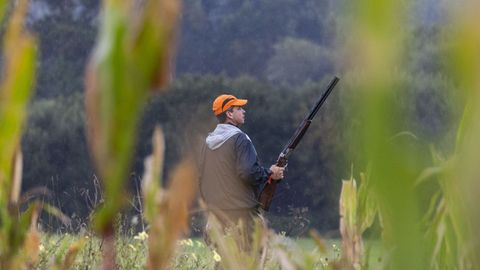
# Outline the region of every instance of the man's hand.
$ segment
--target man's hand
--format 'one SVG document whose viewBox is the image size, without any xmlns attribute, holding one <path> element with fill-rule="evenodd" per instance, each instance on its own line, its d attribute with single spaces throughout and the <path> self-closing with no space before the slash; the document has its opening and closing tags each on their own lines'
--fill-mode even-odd
<svg viewBox="0 0 480 270">
<path fill-rule="evenodd" d="M 278 180 L 283 179 L 284 175 L 284 171 L 285 169 L 284 167 L 280 167 L 275 165 L 272 165 L 270 168 L 271 172 L 272 170 L 272 174 L 271 176 L 273 180 Z"/>
</svg>

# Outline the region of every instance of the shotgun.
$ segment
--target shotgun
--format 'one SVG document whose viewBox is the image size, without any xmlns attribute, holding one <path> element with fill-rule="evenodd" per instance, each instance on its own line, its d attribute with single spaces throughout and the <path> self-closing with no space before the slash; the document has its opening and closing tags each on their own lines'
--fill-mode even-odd
<svg viewBox="0 0 480 270">
<path fill-rule="evenodd" d="M 326 90 L 307 116 L 302 122 L 296 130 L 294 134 L 289 141 L 280 154 L 275 165 L 280 167 L 284 167 L 288 164 L 288 159 L 290 155 L 303 137 L 310 125 L 312 120 L 331 92 L 336 85 L 339 80 L 339 77 L 334 77 L 328 86 Z M 261 208 L 268 212 L 269 209 L 276 190 L 277 181 L 274 181 L 271 176 L 270 176 L 267 182 L 259 194 L 258 199 Z"/>
</svg>

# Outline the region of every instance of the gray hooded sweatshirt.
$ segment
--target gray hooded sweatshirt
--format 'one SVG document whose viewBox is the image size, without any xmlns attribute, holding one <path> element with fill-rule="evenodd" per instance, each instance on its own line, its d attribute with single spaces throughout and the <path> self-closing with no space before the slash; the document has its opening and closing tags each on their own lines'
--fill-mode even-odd
<svg viewBox="0 0 480 270">
<path fill-rule="evenodd" d="M 239 133 L 243 133 L 239 128 L 233 125 L 227 124 L 218 124 L 214 131 L 210 133 L 209 134 L 206 139 L 206 143 L 209 149 L 214 150 L 218 148 L 224 144 L 226 140 L 227 140 L 231 137 Z M 250 140 L 248 136 L 246 137 Z"/>
</svg>

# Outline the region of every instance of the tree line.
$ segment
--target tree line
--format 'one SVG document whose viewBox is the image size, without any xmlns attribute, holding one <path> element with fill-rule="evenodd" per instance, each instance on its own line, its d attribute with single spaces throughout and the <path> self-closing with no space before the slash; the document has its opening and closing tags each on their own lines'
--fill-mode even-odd
<svg viewBox="0 0 480 270">
<path fill-rule="evenodd" d="M 189 155 L 199 159 L 199 148 L 207 134 L 214 129 L 217 122 L 211 111 L 211 105 L 214 98 L 221 93 L 230 93 L 249 100 L 246 110 L 246 123 L 242 129 L 252 138 L 264 166 L 274 163 L 279 153 L 317 98 L 322 94 L 331 76 L 326 76 L 322 81 L 295 88 L 279 87 L 248 76 L 234 79 L 221 76 L 207 76 L 187 75 L 175 81 L 166 95 L 152 98 L 144 113 L 139 130 L 137 150 L 131 170 L 131 181 L 125 192 L 134 195 L 143 171 L 143 159 L 151 152 L 151 137 L 155 126 L 160 125 L 166 134 L 166 174 L 180 158 Z M 355 125 L 362 125 L 356 117 L 354 105 L 355 91 L 354 85 L 347 77 L 331 95 L 314 120 L 310 129 L 290 159 L 288 170 L 272 207 L 272 219 L 277 221 L 278 228 L 291 226 L 294 221 L 326 230 L 334 229 L 338 221 L 338 197 L 341 180 L 349 177 L 352 165 L 359 169 L 366 167 L 366 162 L 359 153 L 354 161 L 350 152 L 356 142 Z M 25 191 L 37 186 L 45 186 L 53 192 L 53 203 L 67 213 L 86 218 L 94 206 L 95 181 L 96 177 L 86 144 L 83 94 L 77 94 L 72 96 L 38 100 L 32 104 L 27 128 L 23 138 Z M 403 124 L 404 128 L 398 132 L 414 130 L 418 143 L 435 143 L 442 146 L 454 124 L 449 120 L 454 114 L 447 95 L 442 96 L 437 92 L 427 93 L 436 99 L 426 102 L 422 101 L 425 89 L 414 89 L 411 93 L 399 95 L 398 101 L 405 105 L 404 112 L 412 115 L 411 120 Z M 451 86 L 443 78 L 430 78 L 422 88 L 437 87 L 446 90 Z M 412 75 L 403 77 L 400 83 L 413 85 L 420 79 Z"/>
<path fill-rule="evenodd" d="M 343 44 L 349 39 L 344 28 L 348 19 L 337 14 L 342 8 L 341 2 L 304 0 L 258 1 L 201 1 L 185 0 L 183 9 L 173 85 L 166 95 L 152 98 L 139 127 L 137 153 L 133 162 L 130 185 L 124 189 L 134 195 L 143 170 L 143 159 L 151 150 L 150 138 L 155 125 L 160 124 L 166 135 L 166 174 L 181 156 L 196 153 L 199 143 L 217 123 L 211 112 L 211 103 L 216 95 L 226 92 L 248 99 L 246 131 L 253 140 L 263 164 L 268 165 L 275 161 L 279 152 L 333 75 L 338 75 L 342 80 L 317 116 L 311 128 L 292 157 L 287 174 L 272 208 L 271 218 L 279 230 L 294 230 L 302 224 L 324 230 L 335 229 L 338 221 L 338 199 L 340 180 L 349 177 L 352 172 L 364 170 L 368 164 L 361 153 L 354 153 L 359 140 L 355 131 L 363 122 L 358 117 L 356 78 L 361 75 L 361 70 L 351 70 L 348 65 L 349 55 L 344 55 Z M 83 94 L 83 79 L 84 69 L 97 32 L 98 1 L 87 0 L 73 1 L 37 1 L 49 7 L 44 14 L 32 14 L 29 26 L 38 36 L 40 57 L 35 101 L 30 105 L 29 118 L 22 144 L 25 161 L 23 191 L 38 186 L 46 186 L 52 193 L 47 199 L 70 215 L 86 218 L 96 203 L 102 202 L 95 184 L 96 175 L 86 146 Z M 424 23 L 420 21 L 405 28 L 415 37 L 406 41 L 405 66 L 394 69 L 392 75 L 404 91 L 398 94 L 397 101 L 409 118 L 398 131 L 414 135 L 416 143 L 436 145 L 444 151 L 451 151 L 453 132 L 463 101 L 451 97 L 457 86 L 444 72 L 445 51 L 449 44 L 442 40 L 441 21 Z"/>
</svg>

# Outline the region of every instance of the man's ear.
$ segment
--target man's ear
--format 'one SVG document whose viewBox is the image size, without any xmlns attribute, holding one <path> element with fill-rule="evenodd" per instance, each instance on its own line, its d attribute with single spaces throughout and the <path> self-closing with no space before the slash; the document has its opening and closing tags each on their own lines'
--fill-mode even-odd
<svg viewBox="0 0 480 270">
<path fill-rule="evenodd" d="M 227 118 L 232 118 L 232 116 L 233 112 L 231 111 L 226 111 L 226 114 Z"/>
</svg>

